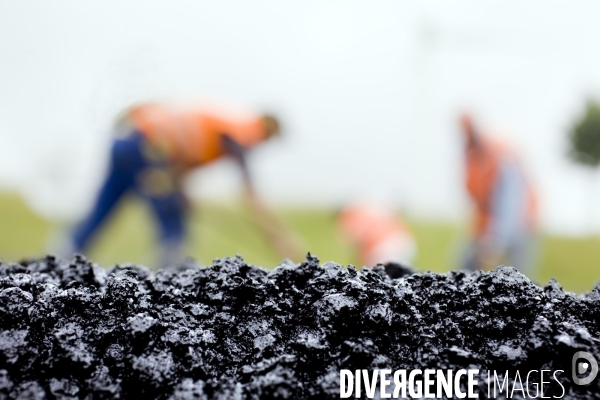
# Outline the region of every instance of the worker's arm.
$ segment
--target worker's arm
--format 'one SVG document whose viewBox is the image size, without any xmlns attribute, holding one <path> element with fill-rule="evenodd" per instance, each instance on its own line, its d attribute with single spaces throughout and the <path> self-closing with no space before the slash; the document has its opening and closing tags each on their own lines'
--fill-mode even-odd
<svg viewBox="0 0 600 400">
<path fill-rule="evenodd" d="M 246 154 L 247 149 L 232 138 L 226 134 L 222 134 L 222 142 L 226 151 L 236 162 L 239 166 L 242 174 L 244 189 L 244 198 L 247 205 L 253 213 L 257 224 L 280 254 L 284 257 L 289 258 L 297 261 L 302 255 L 298 247 L 297 242 L 276 216 L 260 201 L 254 189 L 248 167 Z"/>
<path fill-rule="evenodd" d="M 221 139 L 223 147 L 226 153 L 234 159 L 239 166 L 242 174 L 243 182 L 245 187 L 252 187 L 252 184 L 247 163 L 247 156 L 246 158 L 247 149 L 236 141 L 230 136 L 226 134 L 221 134 Z"/>
</svg>

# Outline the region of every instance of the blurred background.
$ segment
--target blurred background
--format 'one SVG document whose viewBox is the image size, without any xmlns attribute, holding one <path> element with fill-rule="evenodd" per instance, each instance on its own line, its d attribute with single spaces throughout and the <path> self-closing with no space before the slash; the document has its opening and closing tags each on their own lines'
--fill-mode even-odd
<svg viewBox="0 0 600 400">
<path fill-rule="evenodd" d="M 334 211 L 352 199 L 366 196 L 390 203 L 413 231 L 418 250 L 415 266 L 421 270 L 444 271 L 460 267 L 461 252 L 467 240 L 471 206 L 464 187 L 464 158 L 457 113 L 466 107 L 472 111 L 477 121 L 517 146 L 539 195 L 541 232 L 534 276 L 542 284 L 554 276 L 568 291 L 589 291 L 600 278 L 600 178 L 595 162 L 580 162 L 569 154 L 573 127 L 584 118 L 588 101 L 600 95 L 600 54 L 595 49 L 600 27 L 596 22 L 600 4 L 593 1 L 530 1 L 526 8 L 520 1 L 329 1 L 279 2 L 274 0 L 244 1 L 106 1 L 95 4 L 62 0 L 47 2 L 22 0 L 18 2 L 0 1 L 0 258 L 9 261 L 46 254 L 55 236 L 82 218 L 90 208 L 105 173 L 115 114 L 137 101 L 166 97 L 198 97 L 215 102 L 229 102 L 275 111 L 280 117 L 285 131 L 282 139 L 258 148 L 251 157 L 251 167 L 259 194 L 303 241 L 303 246 L 324 261 L 358 264 L 356 251 L 337 232 Z M 220 162 L 193 173 L 185 183 L 194 203 L 187 253 L 206 265 L 215 257 L 240 254 L 250 262 L 272 268 L 282 259 L 249 221 L 248 212 L 237 203 L 240 178 L 230 162 Z M 90 253 L 93 260 L 107 266 L 124 262 L 152 264 L 154 231 L 145 205 L 133 196 L 121 207 Z"/>
</svg>

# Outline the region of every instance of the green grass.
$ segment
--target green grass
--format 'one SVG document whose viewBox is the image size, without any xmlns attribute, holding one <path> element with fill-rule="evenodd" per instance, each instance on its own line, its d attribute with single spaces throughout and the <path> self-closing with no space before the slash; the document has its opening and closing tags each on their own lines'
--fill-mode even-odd
<svg viewBox="0 0 600 400">
<path fill-rule="evenodd" d="M 280 257 L 252 222 L 252 216 L 244 209 L 234 204 L 196 204 L 190 216 L 188 254 L 203 264 L 208 265 L 215 258 L 240 254 L 250 263 L 272 268 L 279 263 Z M 152 266 L 156 254 L 154 228 L 149 210 L 139 201 L 132 199 L 124 203 L 102 231 L 89 256 L 96 262 L 108 267 L 117 263 L 130 262 Z M 566 290 L 578 292 L 589 291 L 600 278 L 600 238 L 568 238 L 553 236 L 542 237 L 536 273 L 539 282 L 546 282 L 552 277 L 556 277 Z M 0 192 L 0 259 L 10 262 L 47 253 L 49 238 L 59 226 L 37 216 L 29 210 L 19 196 Z M 284 221 L 297 235 L 305 249 L 320 258 L 322 262 L 333 261 L 343 264 L 357 264 L 356 252 L 340 238 L 336 230 L 333 211 L 325 209 L 290 209 L 280 211 L 280 215 Z M 451 224 L 410 219 L 408 223 L 414 232 L 419 248 L 416 264 L 421 270 L 446 271 L 457 267 L 465 234 L 459 227 Z"/>
<path fill-rule="evenodd" d="M 51 229 L 50 224 L 30 211 L 22 200 L 16 195 L 0 193 L 0 259 L 9 260 L 14 260 L 27 257 L 35 256 L 43 253 L 46 241 Z"/>
</svg>

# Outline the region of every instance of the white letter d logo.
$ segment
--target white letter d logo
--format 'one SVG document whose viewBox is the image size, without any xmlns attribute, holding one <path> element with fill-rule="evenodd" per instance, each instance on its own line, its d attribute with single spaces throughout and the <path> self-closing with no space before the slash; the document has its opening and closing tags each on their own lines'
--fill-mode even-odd
<svg viewBox="0 0 600 400">
<path fill-rule="evenodd" d="M 598 373 L 598 364 L 596 360 L 590 353 L 582 351 L 574 353 L 572 360 L 572 378 L 574 383 L 578 385 L 585 385 L 590 383 L 594 380 Z M 576 374 L 583 374 L 588 371 L 589 369 L 589 375 L 584 378 L 579 378 Z M 577 363 L 578 359 L 584 359 L 588 362 L 583 362 Z"/>
</svg>

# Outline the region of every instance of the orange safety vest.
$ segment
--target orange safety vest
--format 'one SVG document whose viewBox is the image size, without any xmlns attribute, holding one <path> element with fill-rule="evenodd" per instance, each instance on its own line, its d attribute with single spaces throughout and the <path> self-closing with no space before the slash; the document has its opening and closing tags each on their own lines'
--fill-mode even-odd
<svg viewBox="0 0 600 400">
<path fill-rule="evenodd" d="M 383 263 L 395 260 L 387 259 L 375 259 L 378 257 L 388 257 L 380 253 L 380 246 L 391 239 L 400 242 L 407 240 L 413 243 L 414 240 L 408 227 L 397 218 L 392 211 L 370 204 L 355 203 L 345 207 L 340 214 L 339 221 L 340 228 L 344 234 L 357 244 L 362 265 L 373 266 L 378 263 Z M 401 250 L 402 242 L 395 248 Z"/>
<path fill-rule="evenodd" d="M 477 147 L 467 149 L 466 156 L 466 188 L 475 205 L 474 232 L 477 237 L 483 236 L 487 230 L 492 218 L 492 198 L 499 174 L 501 163 L 506 161 L 517 163 L 523 175 L 525 175 L 520 164 L 516 153 L 503 143 L 494 141 L 487 137 L 479 136 L 479 141 Z M 526 200 L 523 215 L 531 231 L 535 230 L 537 223 L 537 197 L 529 181 L 525 178 L 526 192 Z"/>
<path fill-rule="evenodd" d="M 205 164 L 215 160 L 226 154 L 222 144 L 221 135 L 226 134 L 244 147 L 251 147 L 266 139 L 266 131 L 261 118 L 257 116 L 242 118 L 225 118 L 220 114 L 192 108 L 155 103 L 144 103 L 131 108 L 127 114 L 128 119 L 136 129 L 158 148 L 164 151 L 172 159 L 188 167 L 193 167 Z"/>
</svg>

